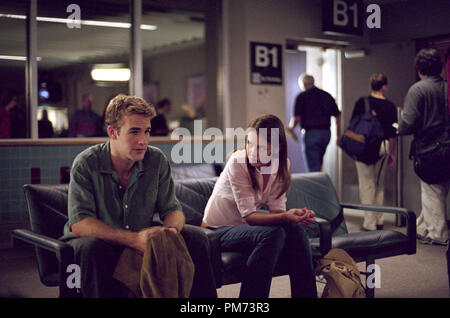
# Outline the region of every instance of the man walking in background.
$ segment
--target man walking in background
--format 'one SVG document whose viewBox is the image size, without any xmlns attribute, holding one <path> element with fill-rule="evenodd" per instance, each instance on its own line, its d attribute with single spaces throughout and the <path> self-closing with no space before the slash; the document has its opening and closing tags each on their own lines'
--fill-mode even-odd
<svg viewBox="0 0 450 318">
<path fill-rule="evenodd" d="M 314 77 L 310 75 L 305 74 L 302 78 L 303 85 L 305 90 L 298 95 L 295 102 L 294 115 L 294 119 L 287 129 L 292 132 L 296 125 L 300 124 L 305 131 L 303 138 L 303 148 L 309 172 L 321 171 L 323 161 L 323 157 L 331 137 L 330 126 L 330 117 L 334 116 L 336 121 L 338 144 L 340 139 L 340 112 L 337 107 L 335 101 L 331 95 L 323 90 L 318 88 L 314 84 Z"/>
</svg>

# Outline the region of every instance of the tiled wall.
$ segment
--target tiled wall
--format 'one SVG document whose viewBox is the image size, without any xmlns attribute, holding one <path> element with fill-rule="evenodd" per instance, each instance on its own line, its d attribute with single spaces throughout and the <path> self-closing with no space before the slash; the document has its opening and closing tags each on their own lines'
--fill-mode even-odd
<svg viewBox="0 0 450 318">
<path fill-rule="evenodd" d="M 60 167 L 70 167 L 75 156 L 90 145 L 40 145 L 36 146 L 29 145 L 25 146 L 4 146 L 0 147 L 0 222 L 10 222 L 23 221 L 28 220 L 27 209 L 22 188 L 23 184 L 32 183 L 32 167 L 36 171 L 40 171 L 40 183 L 45 184 L 56 184 L 60 183 Z"/>
<path fill-rule="evenodd" d="M 36 172 L 40 172 L 40 183 L 45 184 L 59 184 L 61 180 L 61 167 L 70 167 L 76 155 L 83 150 L 92 145 L 89 144 L 80 145 L 46 145 L 0 146 L 0 223 L 17 222 L 26 222 L 28 218 L 27 208 L 22 188 L 23 184 L 37 182 L 39 175 L 34 174 L 34 178 L 32 178 L 32 168 Z M 152 145 L 161 149 L 171 161 L 171 151 L 176 143 L 152 143 Z M 199 148 L 190 143 L 192 158 L 199 149 L 203 150 L 210 143 L 204 142 Z M 216 141 L 218 147 L 224 147 L 223 158 L 226 156 L 225 149 L 227 149 L 224 141 Z"/>
</svg>

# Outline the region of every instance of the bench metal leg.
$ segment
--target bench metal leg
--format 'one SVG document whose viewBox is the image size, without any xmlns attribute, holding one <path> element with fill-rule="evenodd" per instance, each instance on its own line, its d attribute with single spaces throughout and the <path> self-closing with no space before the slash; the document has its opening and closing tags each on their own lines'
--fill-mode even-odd
<svg viewBox="0 0 450 318">
<path fill-rule="evenodd" d="M 449 245 L 446 253 L 447 265 L 448 276 L 449 284 L 449 293 L 450 291 L 450 245 Z"/>
<path fill-rule="evenodd" d="M 375 298 L 375 285 L 376 287 L 375 280 L 375 276 L 377 275 L 373 275 L 376 267 L 372 266 L 372 271 L 369 272 L 369 266 L 375 264 L 375 259 L 371 257 L 368 257 L 366 260 L 366 270 L 365 268 L 366 274 L 366 298 Z M 367 283 L 370 275 L 371 279 L 372 283 L 373 281 L 373 286 L 369 287 Z M 373 280 L 372 278 L 373 276 Z"/>
</svg>

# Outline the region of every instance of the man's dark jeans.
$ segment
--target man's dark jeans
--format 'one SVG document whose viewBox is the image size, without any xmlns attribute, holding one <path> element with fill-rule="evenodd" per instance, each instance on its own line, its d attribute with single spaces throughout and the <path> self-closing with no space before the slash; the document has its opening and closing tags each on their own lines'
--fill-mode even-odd
<svg viewBox="0 0 450 318">
<path fill-rule="evenodd" d="M 99 239 L 91 237 L 84 237 L 70 240 L 66 242 L 74 247 L 75 255 L 75 262 L 81 267 L 81 292 L 83 297 L 90 298 L 106 298 L 127 297 L 128 291 L 126 287 L 118 281 L 112 278 L 115 267 L 124 247 L 111 244 Z M 190 295 L 191 298 L 213 298 L 217 297 L 214 275 L 210 260 L 209 251 L 208 240 L 205 234 L 191 225 L 185 225 L 181 233 L 185 241 L 195 267 L 194 279 L 192 289 Z"/>
<path fill-rule="evenodd" d="M 321 171 L 323 160 L 324 155 L 331 137 L 331 133 L 329 129 L 307 129 L 304 135 L 304 150 L 309 172 L 316 172 Z"/>
</svg>

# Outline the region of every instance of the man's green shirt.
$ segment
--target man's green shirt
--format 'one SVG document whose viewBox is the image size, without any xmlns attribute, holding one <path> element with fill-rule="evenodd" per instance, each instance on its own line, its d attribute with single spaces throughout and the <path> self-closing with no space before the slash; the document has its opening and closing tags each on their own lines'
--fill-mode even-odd
<svg viewBox="0 0 450 318">
<path fill-rule="evenodd" d="M 113 227 L 135 232 L 154 225 L 153 220 L 154 213 L 158 213 L 162 221 L 170 213 L 177 210 L 181 211 L 181 206 L 175 195 L 175 189 L 168 160 L 162 152 L 157 148 L 149 146 L 143 160 L 135 163 L 132 169 L 129 181 L 125 189 L 121 184 L 117 174 L 113 168 L 110 155 L 110 146 L 109 142 L 90 147 L 77 155 L 72 166 L 68 197 L 68 221 L 65 225 L 63 239 L 69 239 L 75 237 L 71 231 L 71 225 L 78 222 L 87 217 L 94 217 Z"/>
</svg>

